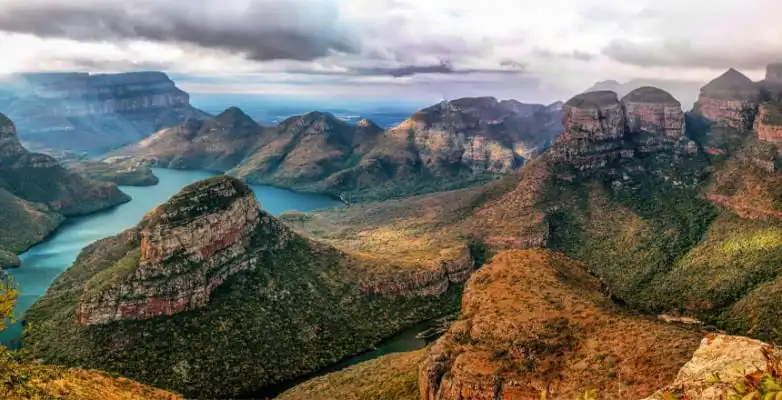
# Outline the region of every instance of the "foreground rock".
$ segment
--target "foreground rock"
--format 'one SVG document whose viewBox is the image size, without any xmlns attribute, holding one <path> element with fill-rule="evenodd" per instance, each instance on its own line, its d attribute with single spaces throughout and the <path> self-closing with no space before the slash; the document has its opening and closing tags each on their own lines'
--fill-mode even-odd
<svg viewBox="0 0 782 400">
<path fill-rule="evenodd" d="M 315 112 L 290 118 L 276 127 L 265 128 L 259 126 L 240 110 L 232 107 L 212 120 L 204 122 L 193 121 L 159 132 L 145 141 L 121 150 L 117 154 L 139 156 L 153 165 L 176 168 L 206 169 L 229 173 L 253 183 L 269 184 L 299 190 L 325 193 L 351 201 L 377 200 L 469 186 L 490 180 L 514 170 L 546 148 L 561 131 L 561 102 L 547 106 L 484 98 L 465 98 L 439 104 L 419 111 L 406 121 L 386 132 L 371 121 L 364 120 L 352 126 L 328 113 Z"/>
<path fill-rule="evenodd" d="M 539 398 L 544 391 L 550 398 L 575 399 L 588 389 L 596 389 L 607 398 L 638 399 L 671 381 L 682 364 L 688 360 L 701 337 L 698 333 L 650 319 L 627 315 L 613 308 L 608 299 L 603 297 L 599 281 L 588 274 L 581 264 L 560 254 L 543 251 L 515 251 L 498 254 L 490 265 L 484 266 L 468 282 L 462 302 L 462 316 L 430 350 L 420 369 L 419 386 L 421 400 L 520 399 Z"/>
<path fill-rule="evenodd" d="M 130 198 L 119 190 L 116 185 L 94 181 L 69 171 L 50 156 L 28 152 L 21 144 L 16 134 L 16 127 L 8 118 L 0 113 L 0 224 L 3 228 L 0 232 L 0 251 L 18 253 L 41 241 L 63 221 L 63 216 L 86 214 L 113 206 L 130 200 Z"/>
<path fill-rule="evenodd" d="M 89 246 L 26 315 L 34 328 L 26 333 L 23 341 L 36 357 L 48 362 L 114 371 L 157 387 L 174 389 L 188 396 L 252 397 L 267 386 L 295 378 L 366 349 L 403 328 L 454 308 L 463 282 L 474 266 L 466 245 L 420 262 L 405 262 L 386 257 L 340 250 L 324 243 L 308 240 L 261 210 L 251 190 L 237 179 L 222 176 L 193 184 L 148 214 L 137 227 Z"/>
<path fill-rule="evenodd" d="M 705 400 L 716 400 L 728 398 L 735 396 L 746 398 L 747 393 L 738 393 L 735 389 L 736 385 L 745 384 L 747 375 L 766 372 L 767 360 L 764 356 L 763 349 L 773 349 L 769 345 L 759 341 L 743 337 L 720 335 L 710 335 L 703 339 L 700 346 L 695 352 L 691 360 L 684 365 L 671 385 L 649 397 L 645 400 L 661 400 L 666 399 L 666 394 L 672 394 L 680 398 L 685 398 Z"/>
<path fill-rule="evenodd" d="M 22 140 L 41 147 L 75 151 L 102 152 L 138 141 L 165 127 L 174 126 L 190 118 L 207 118 L 206 114 L 190 106 L 188 94 L 181 90 L 163 72 L 134 72 L 117 74 L 55 73 L 14 75 L 7 86 L 9 96 L 0 100 L 0 109 L 16 121 L 23 135 Z"/>
</svg>

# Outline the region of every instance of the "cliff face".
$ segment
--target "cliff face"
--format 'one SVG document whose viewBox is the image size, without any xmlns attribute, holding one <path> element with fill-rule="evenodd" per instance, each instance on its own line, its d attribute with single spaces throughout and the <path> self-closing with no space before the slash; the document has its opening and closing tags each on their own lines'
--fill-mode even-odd
<svg viewBox="0 0 782 400">
<path fill-rule="evenodd" d="M 760 87 L 735 69 L 729 70 L 702 88 L 695 110 L 717 126 L 743 130 L 751 129 L 752 118 L 746 115 L 756 109 L 760 98 Z"/>
<path fill-rule="evenodd" d="M 22 140 L 47 148 L 81 151 L 103 151 L 139 140 L 164 127 L 175 125 L 191 117 L 203 118 L 207 115 L 189 105 L 189 95 L 178 88 L 163 72 L 139 72 L 118 74 L 57 73 L 47 74 L 23 74 L 15 77 L 16 83 L 11 97 L 4 100 L 0 105 L 6 113 L 16 120 L 23 133 Z"/>
<path fill-rule="evenodd" d="M 654 153 L 662 151 L 692 152 L 697 150 L 695 144 L 684 138 L 685 122 L 680 103 L 669 94 L 659 89 L 650 87 L 642 87 L 630 93 L 620 101 L 614 92 L 600 91 L 577 95 L 566 103 L 563 121 L 565 132 L 557 141 L 549 156 L 560 163 L 569 165 L 581 170 L 598 169 L 618 160 L 631 158 L 637 153 Z"/>
<path fill-rule="evenodd" d="M 491 264 L 483 267 L 468 282 L 462 302 L 462 317 L 452 325 L 448 332 L 432 346 L 420 368 L 419 379 L 420 400 L 523 398 L 539 398 L 546 390 L 549 398 L 576 398 L 588 388 L 597 389 L 599 393 L 615 393 L 617 382 L 621 385 L 622 398 L 639 398 L 651 393 L 669 382 L 697 346 L 701 335 L 648 319 L 614 313 L 602 295 L 599 281 L 588 274 L 579 263 L 555 253 L 528 250 L 506 252 L 496 255 Z"/>
<path fill-rule="evenodd" d="M 269 385 L 304 375 L 352 354 L 359 353 L 406 327 L 455 308 L 462 283 L 474 267 L 469 252 L 444 252 L 441 257 L 404 263 L 382 254 L 362 253 L 307 239 L 261 210 L 249 187 L 237 179 L 223 176 L 193 184 L 151 212 L 135 227 L 119 235 L 96 242 L 85 249 L 74 264 L 27 313 L 28 320 L 41 328 L 27 333 L 24 340 L 42 359 L 67 365 L 77 365 L 118 372 L 159 387 L 175 389 L 188 396 L 247 397 Z"/>
<path fill-rule="evenodd" d="M 4 115 L 0 114 L 0 196 L 2 203 L 0 210 L 0 221 L 5 228 L 0 235 L 0 251 L 21 252 L 42 239 L 62 222 L 62 215 L 75 215 L 88 213 L 129 201 L 129 197 L 120 191 L 115 185 L 90 180 L 65 169 L 52 157 L 41 154 L 29 153 L 21 144 L 16 134 L 15 125 Z"/>
<path fill-rule="evenodd" d="M 768 102 L 761 105 L 756 119 L 754 128 L 757 133 L 759 141 L 782 147 L 782 103 L 772 102 Z"/>
<path fill-rule="evenodd" d="M 251 248 L 255 252 L 281 248 L 291 239 L 291 232 L 267 215 L 261 216 L 257 201 L 247 187 L 234 180 L 219 179 L 205 182 L 200 186 L 181 193 L 147 215 L 137 230 L 127 233 L 128 241 L 138 245 L 138 249 L 130 250 L 114 267 L 130 274 L 118 282 L 107 281 L 107 276 L 100 275 L 87 282 L 85 292 L 80 299 L 76 316 L 81 325 L 100 324 L 118 320 L 139 319 L 172 314 L 205 306 L 209 301 L 212 291 L 234 274 L 251 268 L 260 261 L 248 249 L 257 230 L 261 230 L 273 238 Z"/>
</svg>

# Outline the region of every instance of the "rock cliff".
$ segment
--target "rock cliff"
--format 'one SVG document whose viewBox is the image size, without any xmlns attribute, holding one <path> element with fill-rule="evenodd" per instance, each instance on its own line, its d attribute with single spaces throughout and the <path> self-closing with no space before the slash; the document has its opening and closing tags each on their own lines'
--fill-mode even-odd
<svg viewBox="0 0 782 400">
<path fill-rule="evenodd" d="M 189 102 L 189 95 L 181 90 L 163 72 L 136 72 L 117 74 L 58 73 L 32 74 L 22 74 L 14 77 L 16 82 L 10 96 L 0 103 L 0 108 L 17 121 L 24 141 L 46 148 L 80 151 L 100 152 L 138 141 L 162 128 L 178 124 L 189 118 L 205 118 L 206 114 L 192 107 Z"/>
<path fill-rule="evenodd" d="M 66 170 L 53 157 L 28 152 L 21 144 L 17 136 L 14 123 L 0 113 L 0 205 L 0 225 L 4 227 L 0 233 L 0 249 L 14 253 L 23 251 L 44 238 L 62 222 L 63 216 L 85 214 L 116 205 L 131 200 L 113 184 L 97 182 Z"/>
<path fill-rule="evenodd" d="M 637 153 L 655 153 L 663 151 L 674 151 L 688 153 L 697 151 L 696 144 L 685 138 L 685 119 L 679 102 L 666 92 L 653 87 L 642 87 L 631 92 L 620 101 L 615 93 L 606 91 L 589 92 L 575 96 L 565 104 L 563 123 L 566 132 L 559 137 L 549 156 L 560 163 L 572 166 L 581 170 L 598 169 L 618 160 L 631 158 Z"/>
<path fill-rule="evenodd" d="M 757 133 L 759 141 L 775 145 L 779 148 L 782 148 L 782 103 L 774 102 L 766 102 L 761 105 L 756 119 L 754 128 Z"/>
<path fill-rule="evenodd" d="M 590 387 L 602 394 L 630 399 L 644 397 L 671 381 L 682 364 L 689 359 L 701 336 L 697 333 L 649 319 L 618 313 L 602 295 L 600 282 L 588 274 L 580 264 L 562 255 L 540 250 L 504 252 L 497 255 L 490 264 L 480 269 L 468 282 L 462 302 L 461 318 L 430 349 L 419 370 L 420 400 L 521 399 L 540 398 L 545 391 L 549 398 L 576 398 Z"/>
<path fill-rule="evenodd" d="M 362 351 L 410 325 L 455 309 L 463 282 L 475 266 L 469 252 L 443 252 L 439 258 L 398 261 L 384 254 L 371 254 L 308 239 L 262 211 L 250 189 L 236 178 L 221 176 L 191 185 L 146 215 L 135 228 L 87 246 L 73 266 L 57 279 L 45 296 L 28 311 L 27 318 L 37 329 L 28 331 L 23 342 L 44 361 L 114 371 L 158 387 L 174 389 L 188 396 L 252 397 L 267 386 L 295 378 Z"/>
</svg>

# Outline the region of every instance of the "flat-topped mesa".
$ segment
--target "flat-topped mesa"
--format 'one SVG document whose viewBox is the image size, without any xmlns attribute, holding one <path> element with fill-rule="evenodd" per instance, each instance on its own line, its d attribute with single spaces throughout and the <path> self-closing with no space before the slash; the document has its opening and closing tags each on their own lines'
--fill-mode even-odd
<svg viewBox="0 0 782 400">
<path fill-rule="evenodd" d="M 255 267 L 259 260 L 259 250 L 276 249 L 285 245 L 294 235 L 290 230 L 262 211 L 252 191 L 242 182 L 234 178 L 220 176 L 191 185 L 148 214 L 138 226 L 124 233 L 128 239 L 127 248 L 117 250 L 126 254 L 121 259 L 88 281 L 77 307 L 77 319 L 81 325 L 102 324 L 120 320 L 146 319 L 161 315 L 170 315 L 205 306 L 209 301 L 211 293 L 229 277 L 239 272 Z"/>
<path fill-rule="evenodd" d="M 565 130 L 549 154 L 557 163 L 569 165 L 581 170 L 600 168 L 612 161 L 624 157 L 632 157 L 634 152 L 631 148 L 627 148 L 624 143 L 626 123 L 624 109 L 615 92 L 603 91 L 598 91 L 579 94 L 564 104 L 563 123 Z"/>
<path fill-rule="evenodd" d="M 642 87 L 631 92 L 622 99 L 625 110 L 625 116 L 628 128 L 631 133 L 645 132 L 678 140 L 684 136 L 685 124 L 684 114 L 681 108 L 681 103 L 666 91 L 652 87 Z"/>
<path fill-rule="evenodd" d="M 741 131 L 749 131 L 752 127 L 752 122 L 761 96 L 760 86 L 738 71 L 732 68 L 702 88 L 699 99 L 695 106 L 694 110 L 716 126 L 737 129 Z"/>
</svg>

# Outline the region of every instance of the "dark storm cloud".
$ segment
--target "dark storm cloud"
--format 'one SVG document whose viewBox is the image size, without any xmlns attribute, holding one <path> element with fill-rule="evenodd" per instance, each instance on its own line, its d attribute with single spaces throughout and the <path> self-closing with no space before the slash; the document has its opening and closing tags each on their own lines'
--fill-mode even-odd
<svg viewBox="0 0 782 400">
<path fill-rule="evenodd" d="M 171 43 L 188 43 L 203 47 L 242 53 L 252 60 L 262 61 L 283 59 L 292 60 L 312 60 L 337 52 L 353 53 L 359 50 L 358 42 L 340 25 L 335 4 L 324 1 L 284 0 L 256 0 L 239 9 L 229 1 L 207 0 L 190 0 L 186 2 L 167 2 L 147 0 L 131 2 L 79 1 L 74 2 L 30 0 L 4 4 L 0 19 L 0 30 L 34 35 L 46 38 L 65 38 L 90 41 L 144 40 Z"/>
<path fill-rule="evenodd" d="M 515 63 L 511 64 L 503 62 L 500 66 L 505 68 L 489 69 L 472 69 L 468 68 L 460 69 L 454 67 L 450 62 L 443 61 L 435 65 L 409 65 L 397 67 L 386 67 L 358 68 L 351 71 L 354 75 L 369 76 L 381 76 L 406 77 L 421 74 L 445 74 L 462 75 L 480 73 L 499 74 L 508 73 L 519 73 L 523 71 L 523 65 L 519 63 Z"/>
</svg>

